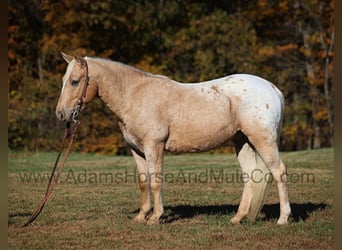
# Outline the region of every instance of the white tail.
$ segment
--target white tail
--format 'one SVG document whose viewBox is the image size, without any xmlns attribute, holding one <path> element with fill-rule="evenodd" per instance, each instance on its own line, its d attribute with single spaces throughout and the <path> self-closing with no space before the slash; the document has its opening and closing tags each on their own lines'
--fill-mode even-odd
<svg viewBox="0 0 342 250">
<path fill-rule="evenodd" d="M 246 217 L 249 221 L 254 222 L 261 209 L 263 205 L 270 186 L 272 182 L 271 173 L 269 169 L 266 166 L 264 162 L 257 153 L 256 156 L 256 169 L 253 174 L 253 177 L 255 181 L 252 183 L 252 190 L 253 190 L 250 208 L 249 212 Z"/>
</svg>

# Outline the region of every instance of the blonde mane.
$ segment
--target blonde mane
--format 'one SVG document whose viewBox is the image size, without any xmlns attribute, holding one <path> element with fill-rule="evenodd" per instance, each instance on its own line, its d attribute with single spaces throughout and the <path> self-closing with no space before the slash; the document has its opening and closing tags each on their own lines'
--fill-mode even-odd
<svg viewBox="0 0 342 250">
<path fill-rule="evenodd" d="M 154 74 L 150 72 L 148 72 L 130 65 L 125 64 L 121 62 L 110 60 L 112 59 L 108 59 L 96 57 L 85 57 L 86 60 L 93 60 L 101 62 L 101 61 L 106 62 L 108 62 L 116 64 L 118 66 L 123 69 L 127 69 L 131 72 L 130 73 L 134 72 L 144 76 L 156 78 L 166 79 L 171 80 L 173 80 L 168 77 L 163 75 L 158 74 Z"/>
</svg>

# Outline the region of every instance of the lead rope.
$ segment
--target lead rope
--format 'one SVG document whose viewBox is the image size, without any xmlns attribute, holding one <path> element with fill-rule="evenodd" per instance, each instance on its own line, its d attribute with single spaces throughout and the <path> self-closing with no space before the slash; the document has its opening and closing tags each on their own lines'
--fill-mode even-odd
<svg viewBox="0 0 342 250">
<path fill-rule="evenodd" d="M 78 128 L 80 123 L 77 119 L 79 115 L 83 101 L 82 99 L 86 96 L 86 92 L 88 84 L 89 84 L 88 67 L 86 60 L 81 59 L 81 63 L 85 68 L 86 72 L 85 77 L 85 84 L 81 96 L 78 100 L 77 105 L 75 109 L 72 114 L 72 120 L 75 124 L 72 131 L 71 136 L 68 147 L 64 155 L 63 161 L 59 167 L 56 177 L 54 177 L 57 166 L 67 138 L 69 137 L 71 124 L 70 122 L 67 122 L 62 142 L 55 162 L 50 176 L 48 185 L 44 197 L 35 211 L 31 217 L 22 227 L 25 227 L 31 224 L 38 216 L 43 209 L 45 204 L 47 201 L 57 183 L 69 154 L 71 150 L 72 145 L 76 137 Z"/>
<path fill-rule="evenodd" d="M 70 129 L 70 124 L 67 124 L 67 126 L 65 130 L 63 139 L 60 148 L 58 155 L 54 164 L 52 172 L 49 179 L 49 183 L 44 197 L 35 211 L 31 217 L 23 226 L 25 227 L 31 224 L 38 216 L 43 209 L 45 204 L 52 192 L 57 183 L 68 156 L 70 152 L 71 148 L 76 136 L 79 124 L 79 122 L 76 122 L 72 132 L 68 147 L 64 155 L 63 161 L 59 167 L 56 178 L 54 177 L 57 166 L 66 141 L 67 137 L 69 137 Z"/>
</svg>

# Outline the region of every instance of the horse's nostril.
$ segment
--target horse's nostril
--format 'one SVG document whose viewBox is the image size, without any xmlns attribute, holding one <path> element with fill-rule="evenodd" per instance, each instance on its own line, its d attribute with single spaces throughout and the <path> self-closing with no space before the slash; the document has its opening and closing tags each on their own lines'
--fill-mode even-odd
<svg viewBox="0 0 342 250">
<path fill-rule="evenodd" d="M 61 111 L 56 111 L 56 115 L 59 120 L 63 121 L 65 116 L 63 112 Z"/>
</svg>

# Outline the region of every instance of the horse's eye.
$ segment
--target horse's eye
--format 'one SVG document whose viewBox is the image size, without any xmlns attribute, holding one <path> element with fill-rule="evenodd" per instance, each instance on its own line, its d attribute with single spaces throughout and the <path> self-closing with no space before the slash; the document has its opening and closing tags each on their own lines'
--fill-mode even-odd
<svg viewBox="0 0 342 250">
<path fill-rule="evenodd" d="M 72 80 L 71 83 L 72 86 L 77 86 L 79 84 L 79 80 Z"/>
</svg>

